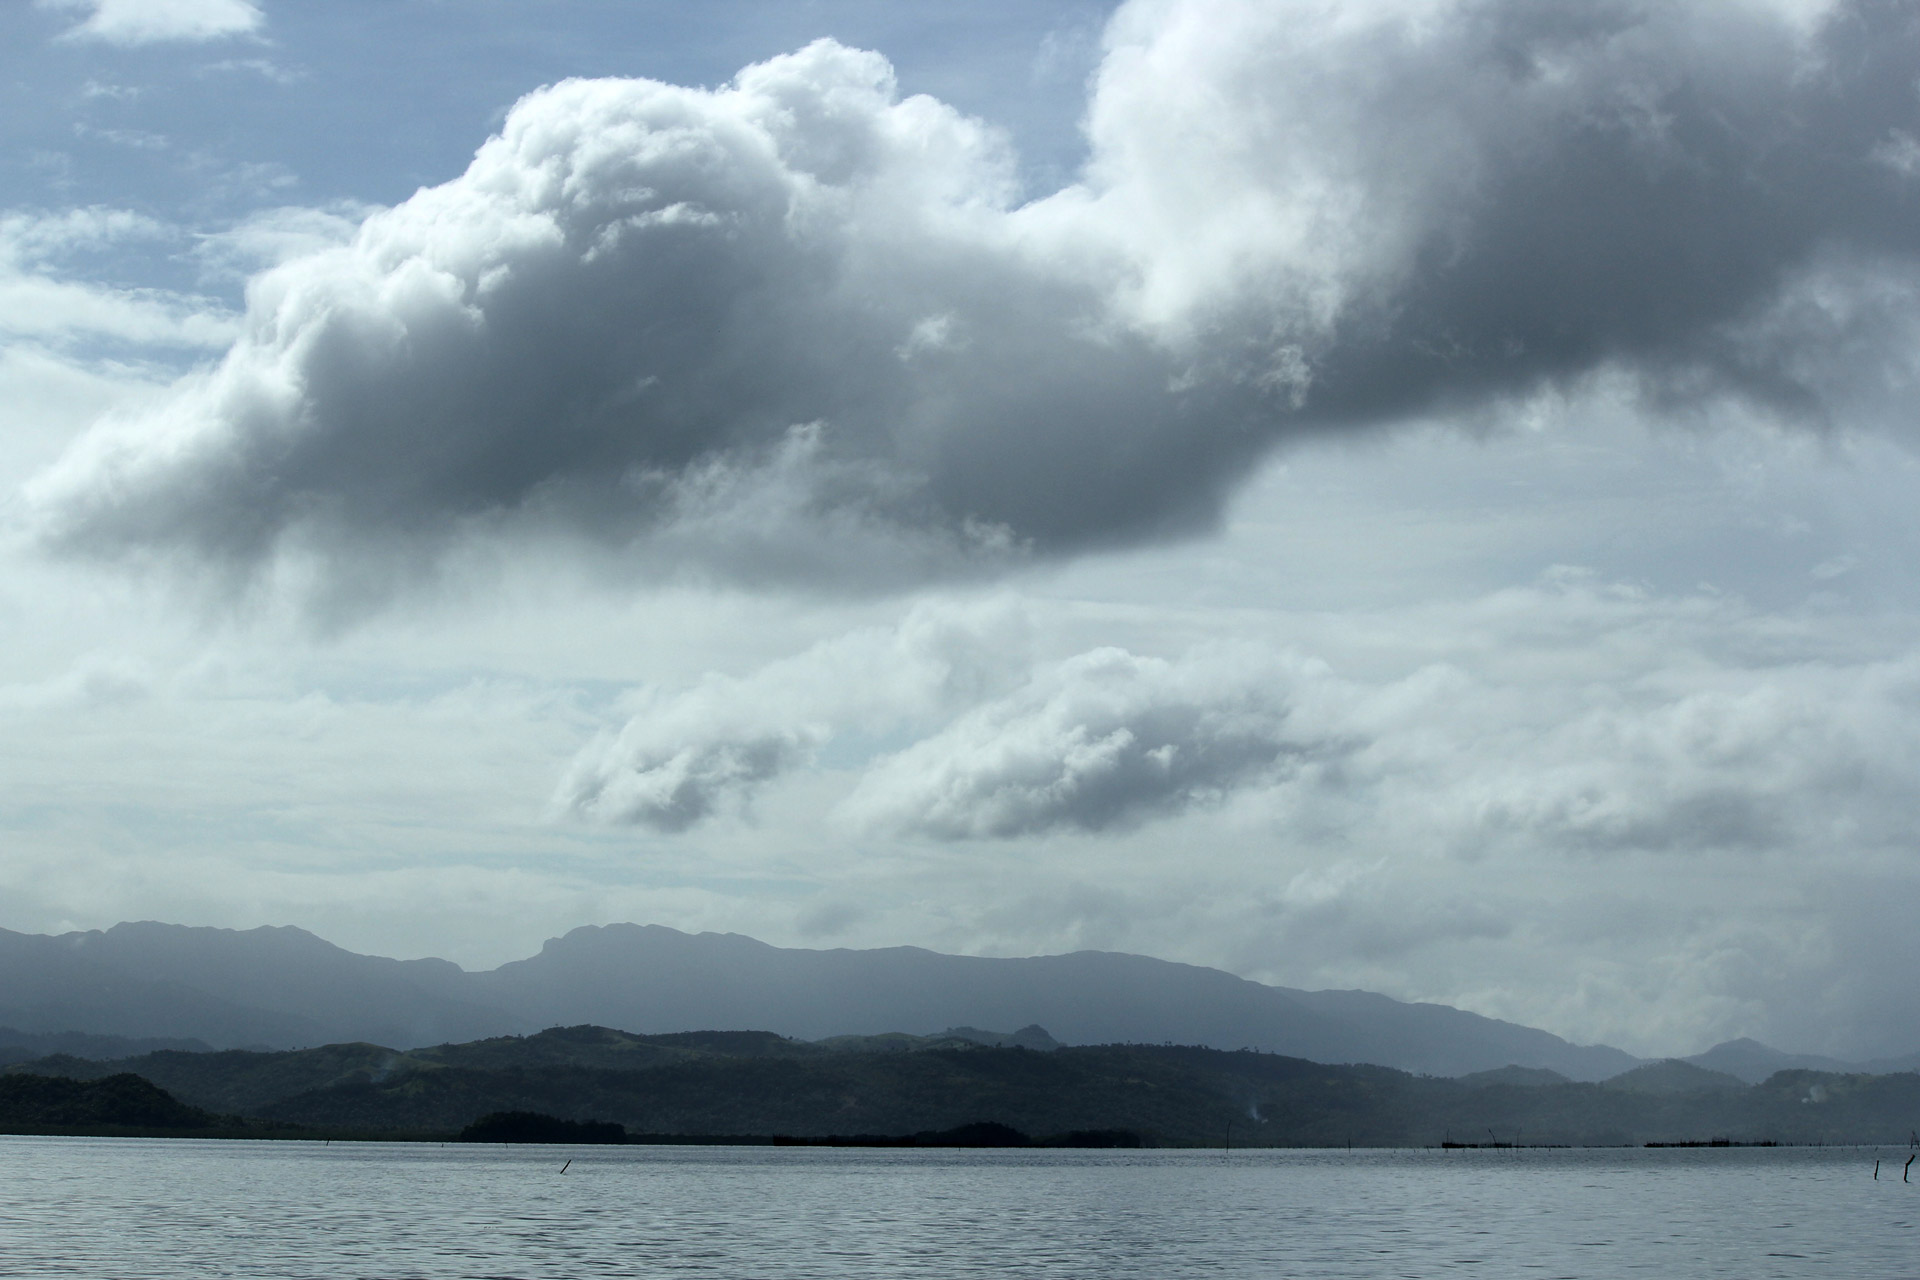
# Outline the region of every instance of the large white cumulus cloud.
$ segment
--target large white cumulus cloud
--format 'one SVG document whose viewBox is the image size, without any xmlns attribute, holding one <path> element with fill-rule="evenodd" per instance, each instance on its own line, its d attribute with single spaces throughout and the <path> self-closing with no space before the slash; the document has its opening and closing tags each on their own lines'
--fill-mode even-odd
<svg viewBox="0 0 1920 1280">
<path fill-rule="evenodd" d="M 681 548 L 733 572 L 791 576 L 859 570 L 863 530 L 912 531 L 926 557 L 1014 554 L 1020 538 L 1075 539 L 1157 509 L 1155 452 L 1177 455 L 1171 421 L 1200 393 L 1168 391 L 1164 369 L 1142 340 L 1104 325 L 1101 294 L 1027 245 L 1009 214 L 1011 167 L 996 135 L 927 98 L 898 99 L 884 59 L 825 42 L 746 71 L 715 93 L 640 81 L 571 81 L 525 99 L 463 177 L 371 218 L 351 244 L 289 263 L 253 282 L 246 334 L 220 366 L 192 381 L 163 413 L 89 439 L 41 491 L 65 540 L 104 547 L 181 543 L 215 560 L 257 563 L 288 537 L 436 539 L 512 517 L 621 542 L 649 532 Z M 809 564 L 793 529 L 838 529 Z"/>
<path fill-rule="evenodd" d="M 1599 371 L 1625 372 L 1659 405 L 1691 407 L 1732 395 L 1797 418 L 1844 422 L 1896 403 L 1909 385 L 1920 228 L 1912 217 L 1920 35 L 1909 7 L 1880 0 L 1806 7 L 1427 0 L 1337 6 L 1275 0 L 1135 0 L 1114 18 L 1088 114 L 1091 159 L 1077 184 L 1022 206 L 1005 144 L 990 128 L 925 97 L 900 98 L 885 59 L 824 41 L 704 91 L 641 81 L 571 81 L 526 97 L 464 175 L 369 218 L 351 244 L 287 263 L 253 282 L 245 336 L 159 410 L 96 430 L 34 492 L 53 544 L 114 554 L 153 548 L 250 571 L 292 548 L 340 567 L 379 547 L 416 559 L 473 532 L 534 528 L 587 537 L 643 564 L 690 566 L 738 579 L 873 585 L 1203 526 L 1252 457 L 1285 437 L 1479 405 Z"/>
</svg>

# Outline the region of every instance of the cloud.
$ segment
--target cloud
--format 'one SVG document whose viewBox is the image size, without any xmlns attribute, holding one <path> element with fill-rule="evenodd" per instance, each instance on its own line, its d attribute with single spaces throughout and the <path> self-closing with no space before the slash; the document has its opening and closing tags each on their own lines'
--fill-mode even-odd
<svg viewBox="0 0 1920 1280">
<path fill-rule="evenodd" d="M 823 734 L 810 726 L 776 728 L 756 735 L 744 724 L 715 724 L 707 740 L 648 741 L 648 733 L 625 734 L 615 745 L 620 754 L 616 764 L 608 753 L 568 779 L 563 793 L 571 806 L 586 815 L 620 823 L 645 826 L 664 832 L 681 832 L 714 814 L 724 800 L 747 798 L 755 787 L 809 759 Z"/>
<path fill-rule="evenodd" d="M 117 129 L 103 129 L 77 122 L 74 128 L 75 136 L 86 139 L 95 139 L 117 146 L 139 151 L 158 152 L 168 150 L 172 145 L 171 140 L 163 135 L 141 130 Z"/>
<path fill-rule="evenodd" d="M 1177 404 L 1138 339 L 1098 332 L 1099 297 L 1030 259 L 1004 217 L 1011 167 L 995 134 L 922 97 L 898 101 L 884 60 L 825 43 L 745 72 L 717 93 L 636 81 L 572 81 L 524 100 L 464 177 L 368 220 L 352 244 L 280 266 L 252 283 L 247 332 L 219 368 L 189 380 L 163 412 L 85 441 L 41 490 L 57 542 L 104 551 L 181 545 L 212 561 L 254 566 L 302 534 L 319 544 L 440 543 L 503 523 L 584 535 L 643 559 L 678 547 L 727 576 L 800 580 L 916 577 L 1021 555 L 1024 537 L 1104 523 L 1070 514 L 1080 504 L 1134 506 L 1157 449 L 1136 406 Z M 1079 494 L 1058 489 L 1065 420 L 1121 449 Z M 1028 480 L 1008 485 L 1007 467 L 1025 457 Z"/>
<path fill-rule="evenodd" d="M 859 825 L 947 839 L 1026 836 L 1061 830 L 1097 831 L 1128 826 L 1220 800 L 1238 788 L 1263 782 L 1311 757 L 1338 754 L 1351 746 L 1294 720 L 1293 691 L 1323 669 L 1310 665 L 1294 670 L 1284 661 L 1256 652 L 1202 651 L 1176 663 L 1108 648 L 1082 654 L 1039 673 L 1017 692 L 973 710 L 944 730 L 874 767 L 846 803 L 846 814 Z"/>
<path fill-rule="evenodd" d="M 84 10 L 89 16 L 65 33 L 63 38 L 100 41 L 125 46 L 174 41 L 205 41 L 248 34 L 258 30 L 264 19 L 259 7 L 250 0 L 38 0 L 40 7 L 59 10 Z"/>
<path fill-rule="evenodd" d="M 1021 615 L 1003 603 L 976 608 L 929 604 L 914 608 L 896 627 L 855 630 L 740 678 L 711 674 L 694 687 L 676 692 L 642 690 L 631 700 L 639 704 L 619 733 L 604 736 L 581 752 L 555 796 L 556 807 L 591 820 L 678 832 L 752 796 L 759 786 L 812 761 L 817 751 L 836 735 L 875 735 L 910 726 L 1007 681 L 1024 648 Z"/>
<path fill-rule="evenodd" d="M 1905 7 L 1877 0 L 1822 6 L 1394 1 L 1339 7 L 1230 0 L 1133 0 L 1110 24 L 1087 115 L 1090 158 L 1077 183 L 1020 206 L 1014 159 L 996 131 L 926 97 L 900 98 L 884 58 L 823 41 L 705 91 L 636 80 L 569 81 L 527 96 L 462 176 L 366 219 L 351 242 L 281 263 L 251 284 L 246 331 L 217 368 L 183 382 L 170 404 L 86 438 L 34 490 L 48 545 L 102 555 L 179 555 L 247 577 L 288 553 L 348 576 L 383 554 L 419 565 L 472 537 L 567 536 L 650 574 L 690 572 L 743 582 L 881 589 L 1207 528 L 1253 460 L 1281 441 L 1487 407 L 1599 374 L 1628 379 L 1651 412 L 1684 415 L 1732 400 L 1793 422 L 1903 424 L 1920 293 L 1911 177 L 1896 161 L 1920 122 L 1912 78 L 1920 36 Z"/>
<path fill-rule="evenodd" d="M 1859 849 L 1898 840 L 1887 803 L 1904 791 L 1918 744 L 1884 708 L 1904 705 L 1914 697 L 1916 670 L 1910 660 L 1865 669 L 1774 671 L 1737 676 L 1724 672 L 1706 687 L 1634 691 L 1626 698 L 1562 700 L 1563 724 L 1531 726 L 1524 754 L 1515 740 L 1504 751 L 1482 739 L 1472 775 L 1458 775 L 1449 801 L 1436 805 L 1437 831 L 1450 831 L 1461 852 L 1507 843 L 1603 857 L 1632 852 L 1696 857 L 1711 850 L 1756 857 L 1809 847 L 1838 834 Z"/>
<path fill-rule="evenodd" d="M 193 253 L 208 274 L 221 278 L 244 279 L 267 267 L 348 244 L 373 207 L 342 201 L 331 208 L 278 207 L 256 211 L 229 228 L 200 235 Z"/>
<path fill-rule="evenodd" d="M 24 684 L 0 684 L 0 712 L 45 710 L 84 710 L 121 707 L 141 701 L 153 693 L 153 674 L 139 662 L 102 655 L 89 655 L 55 678 Z"/>
<path fill-rule="evenodd" d="M 1123 831 L 1192 812 L 1219 811 L 1346 857 L 1364 849 L 1461 863 L 1535 857 L 1592 861 L 1781 858 L 1833 845 L 1865 858 L 1900 848 L 1909 782 L 1920 762 L 1920 739 L 1906 722 L 1920 668 L 1903 649 L 1869 660 L 1827 651 L 1796 626 L 1716 595 L 1661 596 L 1563 569 L 1528 587 L 1497 592 L 1466 607 L 1396 613 L 1384 626 L 1425 637 L 1419 646 L 1396 645 L 1389 673 L 1363 676 L 1262 644 L 1203 645 L 1170 659 L 1103 647 L 1042 664 L 927 727 L 905 747 L 874 758 L 838 811 L 856 829 L 950 841 Z"/>
<path fill-rule="evenodd" d="M 1109 650 L 1041 664 L 1030 677 L 872 765 L 839 810 L 891 857 L 922 857 L 867 904 L 956 902 L 949 919 L 972 948 L 1012 953 L 1087 945 L 1180 954 L 1291 985 L 1371 988 L 1459 1005 L 1653 1053 L 1691 1052 L 1734 1035 L 1859 1056 L 1903 1048 L 1885 1011 L 1914 1008 L 1898 970 L 1870 959 L 1912 951 L 1892 904 L 1912 897 L 1911 801 L 1920 755 L 1920 663 L 1903 620 L 1886 629 L 1818 609 L 1770 613 L 1712 591 L 1669 596 L 1564 570 L 1521 589 L 1342 617 L 1314 645 L 1333 665 L 1283 659 L 1270 649 L 1207 648 L 1160 660 Z M 1189 789 L 1144 765 L 1148 749 L 1170 739 L 1211 741 L 1191 732 L 1153 737 L 1137 726 L 1172 705 L 1185 726 L 1224 705 L 1246 718 L 1240 749 Z M 906 837 L 970 842 L 963 859 Z M 873 883 L 864 865 L 845 874 L 843 894 Z M 922 878 L 953 865 L 934 890 Z"/>
<path fill-rule="evenodd" d="M 235 336 L 234 320 L 210 300 L 161 290 L 115 287 L 64 277 L 57 269 L 63 260 L 129 241 L 165 240 L 175 231 L 147 216 L 124 210 L 94 207 L 53 214 L 8 213 L 0 216 L 0 334 L 61 348 L 100 339 L 160 348 L 215 349 L 227 346 Z"/>
<path fill-rule="evenodd" d="M 1296 346 L 1310 383 L 1304 411 L 1331 422 L 1377 421 L 1495 396 L 1619 363 L 1646 376 L 1805 408 L 1812 389 L 1764 376 L 1767 348 L 1733 331 L 1789 293 L 1821 251 L 1910 262 L 1917 242 L 1903 185 L 1876 157 L 1920 107 L 1911 83 L 1917 33 L 1908 9 L 1875 1 L 1825 6 L 1819 21 L 1787 20 L 1774 5 L 1386 3 L 1305 13 L 1299 5 L 1157 1 L 1130 5 L 1115 19 L 1089 122 L 1094 155 L 1087 184 L 1067 197 L 1107 211 L 1141 268 L 1129 298 L 1141 314 L 1182 325 L 1206 346 L 1247 342 L 1263 322 Z"/>
<path fill-rule="evenodd" d="M 67 210 L 56 214 L 30 214 L 17 211 L 0 216 L 0 239 L 10 260 L 42 261 L 89 250 L 96 250 L 129 241 L 170 239 L 173 229 L 149 216 L 128 210 L 94 206 Z"/>
</svg>

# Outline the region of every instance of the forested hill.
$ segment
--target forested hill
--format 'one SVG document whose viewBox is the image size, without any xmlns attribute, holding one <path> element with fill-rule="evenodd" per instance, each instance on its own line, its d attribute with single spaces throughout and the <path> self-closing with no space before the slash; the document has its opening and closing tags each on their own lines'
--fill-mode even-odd
<svg viewBox="0 0 1920 1280">
<path fill-rule="evenodd" d="M 56 1133 L 80 1131 L 111 1134 L 156 1135 L 206 1132 L 235 1122 L 183 1104 L 147 1080 L 127 1072 L 86 1080 L 27 1073 L 0 1074 L 0 1133 Z"/>
<path fill-rule="evenodd" d="M 1425 1077 L 1381 1067 L 1328 1065 L 1259 1052 L 1134 1045 L 1064 1047 L 1051 1051 L 985 1045 L 957 1037 L 875 1037 L 822 1045 L 752 1031 L 644 1036 L 587 1026 L 404 1052 L 362 1043 L 287 1052 L 153 1053 L 108 1064 L 63 1056 L 14 1066 L 12 1072 L 85 1078 L 135 1073 L 192 1107 L 281 1128 L 297 1124 L 329 1132 L 450 1135 L 489 1113 L 518 1112 L 618 1124 L 634 1135 L 907 1135 L 989 1122 L 1037 1136 L 1122 1129 L 1164 1145 L 1367 1146 L 1437 1145 L 1445 1141 L 1604 1145 L 1654 1141 L 1901 1142 L 1920 1125 L 1920 1076 L 1780 1072 L 1759 1086 L 1682 1064 L 1639 1070 L 1602 1084 L 1576 1083 L 1534 1071 L 1463 1080 Z"/>
</svg>

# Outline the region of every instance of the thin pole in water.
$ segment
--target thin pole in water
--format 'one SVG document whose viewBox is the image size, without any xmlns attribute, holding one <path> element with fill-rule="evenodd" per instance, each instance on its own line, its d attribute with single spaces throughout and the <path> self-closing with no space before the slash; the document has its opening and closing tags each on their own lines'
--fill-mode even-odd
<svg viewBox="0 0 1920 1280">
<path fill-rule="evenodd" d="M 1873 1176 L 1874 1180 L 1877 1180 L 1880 1166 L 1880 1161 L 1876 1160 L 1874 1167 Z"/>
<path fill-rule="evenodd" d="M 1914 1160 L 1920 1156 L 1911 1155 L 1903 1168 L 1903 1182 L 1910 1182 L 1909 1172 Z"/>
<path fill-rule="evenodd" d="M 562 1169 L 560 1171 L 561 1175 L 565 1173 L 570 1165 L 571 1161 L 569 1158 L 563 1165 Z"/>
</svg>

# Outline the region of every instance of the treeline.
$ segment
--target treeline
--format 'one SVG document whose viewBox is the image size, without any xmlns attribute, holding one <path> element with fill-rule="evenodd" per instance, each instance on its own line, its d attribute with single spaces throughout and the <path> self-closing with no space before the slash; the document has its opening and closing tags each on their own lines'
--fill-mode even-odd
<svg viewBox="0 0 1920 1280">
<path fill-rule="evenodd" d="M 904 1135 L 860 1134 L 802 1137 L 789 1134 L 745 1135 L 685 1134 L 629 1134 L 623 1125 L 598 1121 L 570 1121 L 539 1112 L 493 1112 L 468 1125 L 458 1136 L 459 1141 L 479 1143 L 538 1143 L 560 1145 L 747 1145 L 885 1148 L 1058 1148 L 1103 1149 L 1138 1148 L 1145 1144 L 1139 1134 L 1124 1130 L 1077 1131 L 1037 1138 L 995 1122 L 978 1122 L 940 1131 L 926 1131 Z"/>
<path fill-rule="evenodd" d="M 195 1134 L 246 1127 L 237 1117 L 224 1117 L 182 1103 L 144 1078 L 129 1072 L 119 1072 L 90 1081 L 18 1072 L 0 1075 L 0 1133 L 90 1133 L 133 1136 Z"/>
<path fill-rule="evenodd" d="M 131 1073 L 205 1115 L 238 1117 L 261 1132 L 455 1137 L 484 1117 L 518 1113 L 576 1125 L 603 1124 L 626 1141 L 682 1139 L 894 1142 L 992 1123 L 1035 1143 L 1075 1134 L 1125 1134 L 1144 1144 L 1179 1146 L 1437 1146 L 1444 1142 L 1599 1145 L 1726 1140 L 1734 1142 L 1904 1142 L 1920 1124 L 1920 1076 L 1781 1072 L 1762 1084 L 1692 1088 L 1684 1077 L 1655 1091 L 1623 1085 L 1430 1078 L 1373 1066 L 1333 1066 L 1267 1054 L 1165 1046 L 1117 1045 L 1038 1050 L 935 1043 L 919 1050 L 831 1050 L 754 1032 L 651 1037 L 583 1026 L 402 1053 L 363 1043 L 284 1053 L 154 1053 L 110 1063 L 51 1057 L 10 1069 L 74 1081 Z M 0 1104 L 0 1127 L 26 1123 Z"/>
</svg>

